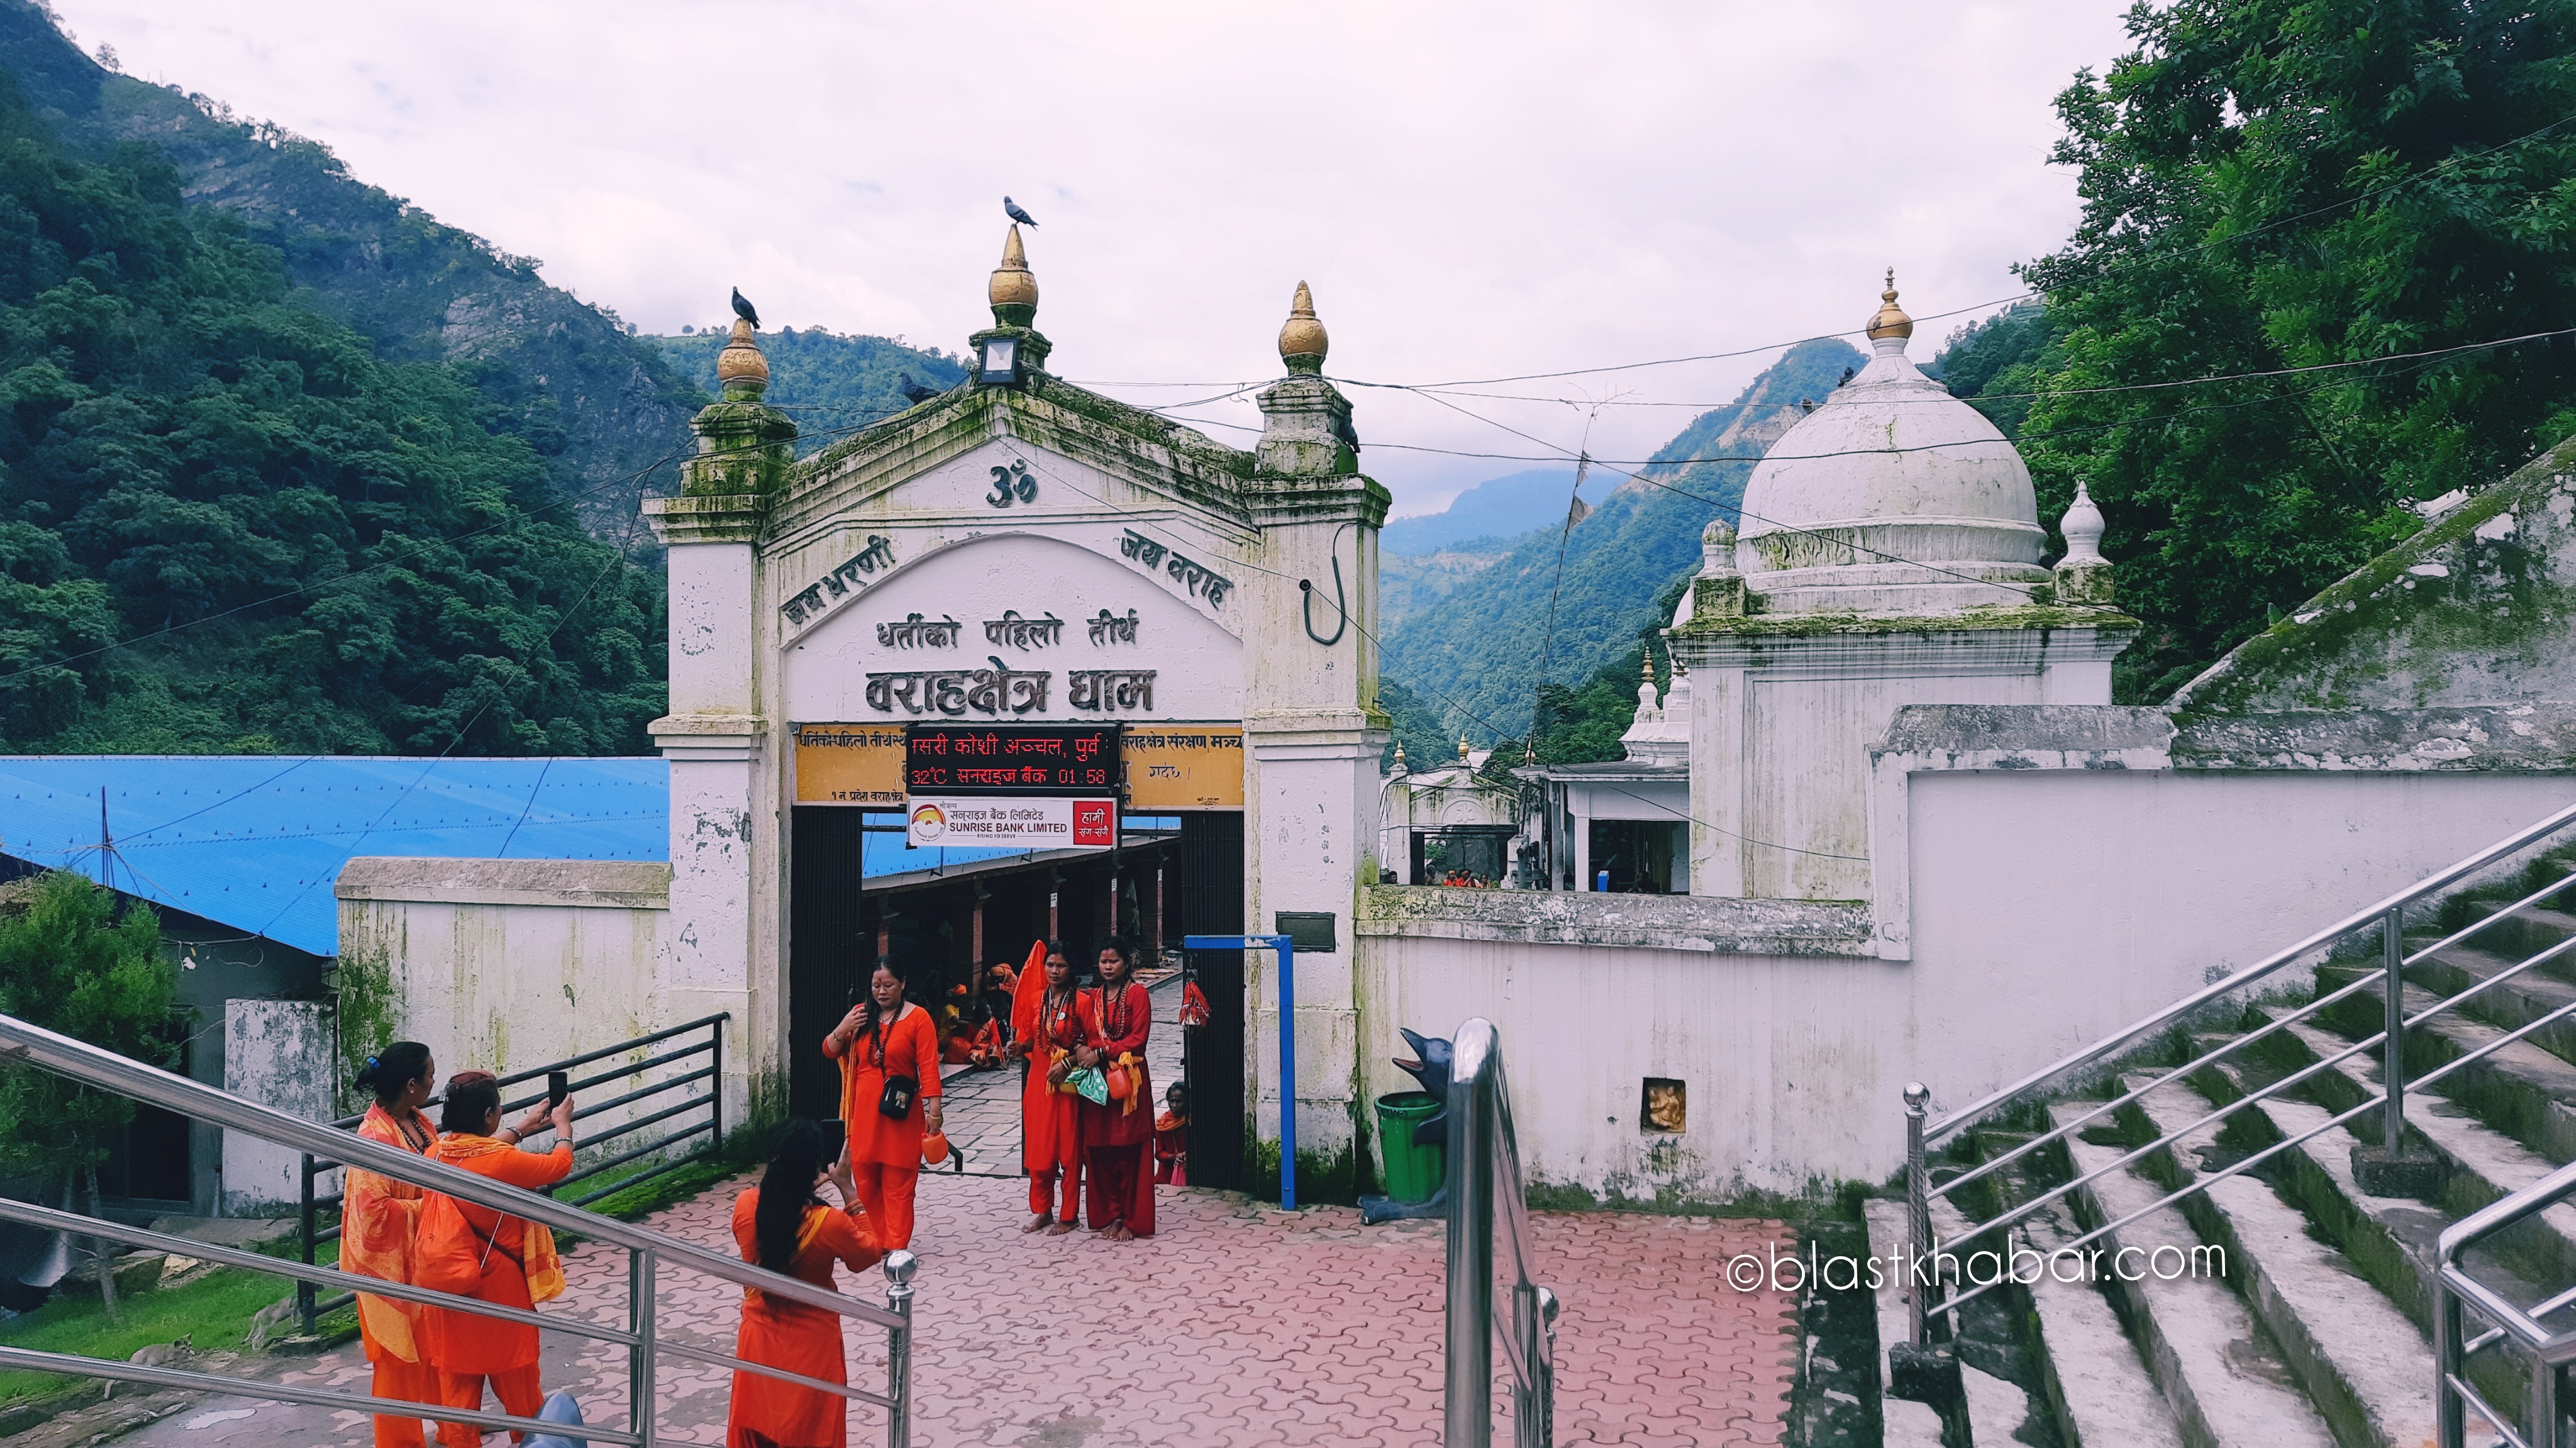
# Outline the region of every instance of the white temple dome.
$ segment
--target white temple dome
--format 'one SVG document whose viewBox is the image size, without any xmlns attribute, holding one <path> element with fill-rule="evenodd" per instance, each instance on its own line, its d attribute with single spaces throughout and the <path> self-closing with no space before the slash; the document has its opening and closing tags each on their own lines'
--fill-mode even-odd
<svg viewBox="0 0 2576 1448">
<path fill-rule="evenodd" d="M 1789 430 L 1754 469 L 1744 492 L 1735 560 L 1763 613 L 1842 611 L 1931 614 L 1980 605 L 2020 605 L 2049 574 L 2037 566 L 2045 544 L 2030 476 L 2016 450 L 1985 417 L 1918 370 L 1905 356 L 1912 323 L 1896 308 L 1892 277 L 1871 330 L 1874 358 Z"/>
</svg>

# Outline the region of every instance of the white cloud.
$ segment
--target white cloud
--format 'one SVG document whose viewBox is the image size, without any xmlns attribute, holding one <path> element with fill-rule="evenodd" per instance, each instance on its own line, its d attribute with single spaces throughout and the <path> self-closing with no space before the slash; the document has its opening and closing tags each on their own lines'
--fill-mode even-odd
<svg viewBox="0 0 2576 1448">
<path fill-rule="evenodd" d="M 1296 7 L 858 5 L 787 0 L 564 0 L 550 5 L 55 0 L 84 46 L 113 43 L 127 72 L 202 92 L 331 145 L 359 175 L 512 252 L 542 257 L 548 278 L 652 331 L 723 320 L 728 287 L 740 285 L 771 323 L 881 333 L 955 350 L 977 326 L 1010 192 L 1042 223 L 1027 239 L 1057 371 L 1080 381 L 1245 382 L 1277 374 L 1272 338 L 1297 280 L 1312 282 L 1339 376 L 1404 382 L 1514 374 L 1727 350 L 1860 326 L 1888 263 L 1918 317 L 2011 295 L 2010 264 L 2056 245 L 2077 213 L 2072 175 L 2044 163 L 2059 130 L 2048 102 L 2080 66 L 2101 67 L 2124 47 L 2116 0 L 1594 6 L 1313 4 Z M 1362 439 L 1518 455 L 1545 450 L 1420 398 L 1354 388 Z M 1496 390 L 1721 401 L 1768 359 L 1754 357 Z M 1366 465 L 1410 503 L 1524 466 L 1378 448 Z M 1595 455 L 1639 458 L 1677 431 L 1686 411 L 1614 407 L 1593 426 Z M 1498 418 L 1567 447 L 1583 432 L 1579 410 L 1555 403 L 1475 403 Z M 1198 414 L 1250 425 L 1255 411 L 1241 398 Z M 1139 402 L 1194 393 L 1117 387 Z M 1918 356 L 1952 324 L 1927 323 Z"/>
</svg>

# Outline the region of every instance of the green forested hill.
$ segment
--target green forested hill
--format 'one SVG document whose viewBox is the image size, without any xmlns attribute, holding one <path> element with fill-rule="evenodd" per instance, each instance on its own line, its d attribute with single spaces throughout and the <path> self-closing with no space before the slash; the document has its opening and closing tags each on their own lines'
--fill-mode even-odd
<svg viewBox="0 0 2576 1448">
<path fill-rule="evenodd" d="M 103 161 L 120 145 L 143 144 L 167 157 L 187 208 L 226 211 L 239 218 L 248 235 L 278 251 L 286 276 L 311 304 L 359 334 L 388 362 L 446 362 L 474 393 L 484 422 L 525 439 L 587 530 L 603 539 L 624 536 L 635 515 L 645 469 L 688 444 L 687 418 L 708 399 L 612 313 L 543 282 L 533 260 L 509 254 L 351 176 L 325 146 L 236 116 L 221 102 L 109 72 L 66 39 L 43 10 L 26 0 L 0 0 L 0 63 L 68 154 Z M 711 280 L 711 305 L 722 301 L 720 284 Z"/>
<path fill-rule="evenodd" d="M 11 77 L 0 74 L 0 749 L 11 751 L 303 750 L 492 753 L 638 751 L 642 725 L 664 708 L 660 579 L 575 527 L 531 421 L 451 363 L 383 360 L 371 340 L 320 309 L 276 246 L 225 209 L 185 206 L 183 173 L 147 146 L 91 153 L 63 141 Z"/>
<path fill-rule="evenodd" d="M 918 350 L 887 338 L 792 327 L 762 335 L 761 346 L 772 375 L 764 400 L 791 413 L 800 428 L 799 454 L 812 452 L 908 407 L 899 385 L 906 374 L 916 385 L 945 390 L 965 380 L 964 359 L 935 349 Z M 689 335 L 649 337 L 681 376 L 712 392 L 716 389 L 715 363 L 726 334 L 711 331 Z"/>
<path fill-rule="evenodd" d="M 1703 527 L 1723 513 L 1731 517 L 1755 458 L 1797 417 L 1798 398 L 1824 398 L 1861 355 L 1846 343 L 1828 339 L 1800 343 L 1753 381 L 1733 404 L 1703 413 L 1569 533 L 1551 526 L 1507 542 L 1490 563 L 1433 572 L 1434 559 L 1383 561 L 1390 578 L 1381 672 L 1404 683 L 1452 741 L 1462 731 L 1480 744 L 1521 735 L 1529 726 L 1544 654 L 1547 679 L 1563 684 L 1585 680 L 1654 621 L 1658 593 L 1697 567 Z M 1557 584 L 1560 537 L 1564 562 L 1552 636 L 1548 624 L 1551 591 Z M 1629 655 L 1628 701 L 1633 706 L 1635 657 Z"/>
</svg>

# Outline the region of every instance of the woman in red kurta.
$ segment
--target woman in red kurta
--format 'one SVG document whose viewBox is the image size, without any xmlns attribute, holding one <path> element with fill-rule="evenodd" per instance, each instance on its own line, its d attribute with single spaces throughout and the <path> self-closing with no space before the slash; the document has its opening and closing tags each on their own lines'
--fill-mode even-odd
<svg viewBox="0 0 2576 1448">
<path fill-rule="evenodd" d="M 1089 1218 L 1093 1229 L 1112 1242 L 1152 1235 L 1154 1228 L 1153 1113 L 1150 1077 L 1142 1056 L 1152 1021 L 1148 990 L 1133 979 L 1133 947 L 1123 940 L 1112 940 L 1098 952 L 1099 988 L 1080 992 L 1075 1005 L 1085 1040 L 1072 1055 L 1076 1066 L 1096 1066 L 1111 1079 L 1112 1098 L 1104 1105 L 1082 1098 L 1079 1111 L 1089 1179 Z M 1123 1093 L 1117 1074 L 1125 1073 Z"/>
<path fill-rule="evenodd" d="M 391 1282 L 412 1283 L 414 1242 L 424 1192 L 417 1186 L 353 1166 L 345 1171 L 340 1268 L 345 1272 Z M 435 1064 L 426 1045 L 405 1041 L 391 1043 L 369 1058 L 355 1082 L 376 1097 L 357 1128 L 358 1136 L 420 1156 L 429 1152 L 437 1133 L 419 1109 L 435 1092 Z M 373 1369 L 372 1394 L 379 1398 L 432 1405 L 443 1401 L 438 1376 L 423 1349 L 419 1306 L 361 1291 L 356 1299 L 364 1352 Z M 377 1448 L 425 1448 L 420 1414 L 377 1415 L 373 1434 Z"/>
<path fill-rule="evenodd" d="M 835 1263 L 860 1271 L 882 1257 L 860 1209 L 848 1161 L 825 1162 L 823 1135 L 810 1120 L 789 1119 L 759 1187 L 740 1194 L 733 1213 L 733 1231 L 744 1260 L 828 1290 L 835 1289 Z M 847 1399 L 739 1369 L 734 1375 L 726 1432 L 727 1448 L 845 1448 Z M 847 1382 L 841 1316 L 746 1288 L 736 1353 L 740 1358 L 835 1383 Z M 837 1212 L 819 1202 L 816 1191 L 827 1178 L 836 1185 L 844 1206 Z"/>
<path fill-rule="evenodd" d="M 924 1135 L 942 1131 L 938 1042 L 929 1011 L 905 1000 L 904 966 L 881 956 L 872 975 L 869 993 L 823 1041 L 823 1052 L 842 1063 L 841 1113 L 848 1130 L 845 1158 L 852 1166 L 856 1189 L 881 1250 L 909 1248 L 913 1228 L 914 1202 Z M 907 1077 L 914 1083 L 910 1102 L 902 1116 L 889 1118 L 879 1111 L 888 1078 Z"/>
<path fill-rule="evenodd" d="M 419 1277 L 430 1284 L 470 1277 L 475 1284 L 465 1296 L 525 1311 L 561 1293 L 565 1282 L 547 1227 L 429 1191 L 424 1194 L 423 1232 L 416 1244 Z M 537 1107 L 503 1139 L 498 1084 L 490 1072 L 464 1072 L 447 1082 L 441 1134 L 429 1157 L 514 1187 L 537 1190 L 568 1176 L 573 1163 L 572 1100 Z M 436 1306 L 421 1309 L 432 1361 L 442 1376 L 443 1401 L 447 1407 L 481 1410 L 486 1379 L 507 1413 L 534 1419 L 545 1405 L 538 1369 L 539 1335 L 536 1328 Z M 467 1424 L 442 1423 L 438 1437 L 448 1448 L 477 1448 L 483 1431 Z M 523 1153 L 518 1143 L 550 1122 L 558 1136 L 551 1152 Z"/>
<path fill-rule="evenodd" d="M 1023 1081 L 1024 1166 L 1030 1180 L 1029 1202 L 1032 1215 L 1022 1232 L 1045 1230 L 1058 1235 L 1071 1231 L 1078 1220 L 1082 1159 L 1077 1096 L 1063 1085 L 1074 1048 L 1082 1043 L 1072 968 L 1061 943 L 1046 942 L 1033 947 L 1031 963 L 1016 979 L 1013 1051 L 1026 1058 Z M 1060 1194 L 1060 1214 L 1050 1210 Z"/>
</svg>

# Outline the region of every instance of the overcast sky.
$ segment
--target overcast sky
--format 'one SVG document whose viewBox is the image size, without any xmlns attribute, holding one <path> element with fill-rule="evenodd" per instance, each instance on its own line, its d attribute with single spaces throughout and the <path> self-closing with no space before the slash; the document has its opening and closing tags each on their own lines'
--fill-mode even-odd
<svg viewBox="0 0 2576 1448">
<path fill-rule="evenodd" d="M 652 332 L 721 322 L 734 284 L 758 301 L 765 323 L 884 334 L 954 351 L 981 325 L 1008 191 L 1040 221 L 1027 242 L 1056 373 L 1136 401 L 1167 404 L 1278 375 L 1274 338 L 1297 280 L 1309 280 L 1333 341 L 1328 371 L 1347 379 L 1428 384 L 1752 348 L 1862 326 L 1888 264 L 1917 318 L 2012 296 L 2011 264 L 2054 247 L 2077 214 L 2073 175 L 2045 162 L 2059 131 L 2049 102 L 2079 67 L 2102 68 L 2123 49 L 2122 0 L 1809 0 L 1805 3 L 1562 4 L 1040 5 L 761 0 L 483 5 L 407 0 L 54 0 L 82 47 L 113 45 L 126 72 L 199 92 L 328 144 L 360 176 L 509 251 L 541 258 L 548 279 Z M 1421 397 L 1353 387 L 1366 469 L 1395 489 L 1400 513 L 1437 510 L 1458 487 L 1538 464 L 1406 451 L 1387 444 L 1542 457 L 1550 450 Z M 1599 401 L 1593 455 L 1641 459 L 1688 421 L 1688 408 L 1624 404 L 1726 402 L 1774 353 L 1484 390 Z M 1455 398 L 1454 403 L 1570 450 L 1584 438 L 1584 406 Z M 1192 417 L 1257 427 L 1249 396 L 1193 409 Z M 1955 321 L 1918 332 L 1919 361 Z"/>
</svg>

